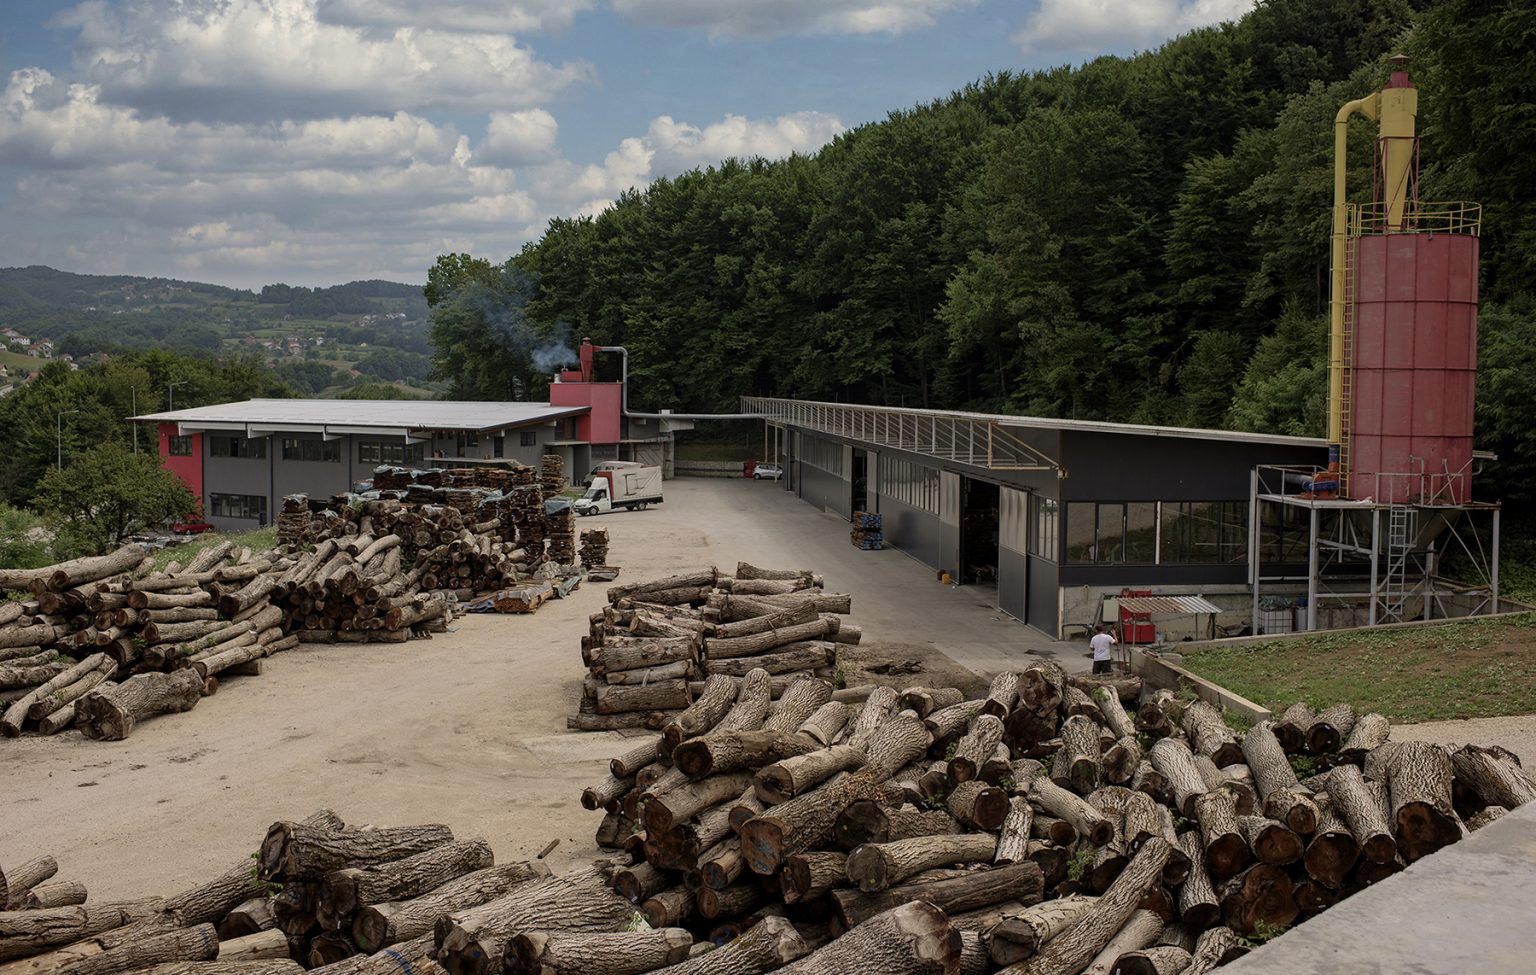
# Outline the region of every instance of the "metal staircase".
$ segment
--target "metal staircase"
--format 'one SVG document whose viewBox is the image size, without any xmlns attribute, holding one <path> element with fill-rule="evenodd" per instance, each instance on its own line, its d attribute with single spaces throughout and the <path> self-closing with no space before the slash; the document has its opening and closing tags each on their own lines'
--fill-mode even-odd
<svg viewBox="0 0 1536 975">
<path fill-rule="evenodd" d="M 1352 464 L 1353 392 L 1355 376 L 1356 345 L 1355 341 L 1356 311 L 1356 254 L 1358 237 L 1353 233 L 1345 240 L 1344 255 L 1344 286 L 1342 330 L 1343 340 L 1341 375 L 1341 400 L 1339 462 L 1340 497 L 1353 497 Z"/>
<path fill-rule="evenodd" d="M 1377 622 L 1402 622 L 1406 620 L 1408 601 L 1417 589 L 1417 580 L 1409 577 L 1410 570 L 1417 570 L 1417 561 L 1413 555 L 1418 536 L 1418 510 L 1411 506 L 1393 504 L 1388 509 L 1385 571 L 1380 586 L 1380 609 Z"/>
</svg>

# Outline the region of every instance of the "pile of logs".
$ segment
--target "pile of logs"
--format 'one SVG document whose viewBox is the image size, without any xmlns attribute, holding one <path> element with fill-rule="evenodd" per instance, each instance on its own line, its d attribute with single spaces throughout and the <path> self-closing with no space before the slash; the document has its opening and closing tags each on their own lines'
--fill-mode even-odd
<svg viewBox="0 0 1536 975">
<path fill-rule="evenodd" d="M 564 567 L 577 563 L 575 513 L 574 508 L 570 503 L 563 501 L 547 501 L 545 505 L 545 517 L 548 560 Z"/>
<path fill-rule="evenodd" d="M 580 561 L 583 566 L 589 568 L 607 565 L 609 541 L 607 528 L 594 528 L 581 531 L 580 536 Z"/>
<path fill-rule="evenodd" d="M 705 679 L 715 675 L 738 677 L 756 669 L 769 673 L 781 687 L 794 674 L 835 677 L 838 644 L 858 644 L 862 630 L 842 618 L 852 610 L 850 595 L 825 593 L 822 578 L 809 571 L 763 569 L 741 561 L 732 577 L 712 568 L 651 581 L 609 587 L 609 606 L 590 618 L 589 634 L 581 639 L 583 662 L 589 671 L 578 713 L 567 721 L 570 729 L 589 730 L 661 726 L 674 712 L 689 707 Z"/>
<path fill-rule="evenodd" d="M 546 498 L 552 498 L 557 496 L 566 488 L 565 466 L 563 456 L 558 454 L 543 454 L 540 459 L 540 484 Z"/>
<path fill-rule="evenodd" d="M 260 674 L 263 658 L 303 642 L 400 642 L 446 628 L 460 605 L 482 591 L 504 592 L 548 567 L 542 536 L 536 544 L 522 542 L 517 491 L 539 496 L 538 484 L 519 484 L 519 471 L 473 470 L 459 478 L 454 471 L 414 472 L 402 489 L 372 497 L 343 496 L 340 502 L 317 508 L 301 495 L 284 499 L 281 531 L 292 542 L 261 553 L 222 542 L 202 549 L 189 563 L 152 572 L 141 545 L 41 569 L 0 571 L 0 591 L 27 592 L 29 599 L 0 604 L 0 732 L 15 738 L 25 727 L 52 734 L 76 726 L 88 737 L 117 740 L 130 734 L 137 720 L 156 714 L 188 710 L 218 687 L 218 675 Z M 400 494 L 446 503 L 413 503 Z M 570 584 L 537 582 L 546 591 Z M 498 513 L 480 522 L 488 503 Z"/>
<path fill-rule="evenodd" d="M 1387 719 L 1338 705 L 1314 715 L 1300 705 L 1239 735 L 1213 707 L 1118 677 L 1068 677 L 1053 662 L 996 677 L 986 698 L 967 701 L 950 688 L 868 688 L 842 695 L 816 676 L 801 677 L 780 691 L 766 671 L 711 676 L 693 704 L 611 761 L 610 775 L 582 793 L 583 807 L 604 812 L 597 842 L 634 860 L 615 883 L 655 927 L 685 927 L 723 945 L 713 957 L 663 972 L 798 972 L 1005 972 L 1013 975 L 1201 974 L 1536 797 L 1536 780 L 1504 749 L 1389 741 Z M 794 946 L 751 967 L 735 967 L 735 953 L 765 941 Z M 888 926 L 899 911 L 926 933 L 895 935 Z M 935 954 L 912 958 L 917 943 Z"/>
</svg>

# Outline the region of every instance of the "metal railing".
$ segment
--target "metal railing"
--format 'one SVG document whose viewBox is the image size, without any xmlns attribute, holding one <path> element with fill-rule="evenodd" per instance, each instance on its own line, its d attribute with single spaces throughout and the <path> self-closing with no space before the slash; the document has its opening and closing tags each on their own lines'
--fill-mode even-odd
<svg viewBox="0 0 1536 975">
<path fill-rule="evenodd" d="M 984 415 L 743 396 L 742 412 L 759 414 L 769 422 L 826 433 L 883 447 L 994 470 L 1060 470 L 1058 463 L 999 423 L 996 418 Z"/>
<path fill-rule="evenodd" d="M 1452 234 L 1479 236 L 1482 216 L 1481 204 L 1464 202 L 1421 202 L 1404 212 L 1401 226 L 1390 225 L 1387 205 L 1384 201 L 1363 204 L 1351 204 L 1349 208 L 1349 235 L 1353 237 L 1391 233 Z"/>
</svg>

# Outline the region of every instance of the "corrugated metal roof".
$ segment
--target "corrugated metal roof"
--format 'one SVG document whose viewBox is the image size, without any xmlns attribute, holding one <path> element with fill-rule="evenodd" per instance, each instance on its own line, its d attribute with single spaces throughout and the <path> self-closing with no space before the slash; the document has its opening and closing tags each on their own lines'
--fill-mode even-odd
<svg viewBox="0 0 1536 975">
<path fill-rule="evenodd" d="M 414 400 L 255 399 L 139 416 L 134 420 L 173 422 L 192 428 L 205 424 L 242 424 L 269 428 L 304 430 L 319 426 L 356 427 L 390 429 L 479 431 L 524 425 L 588 412 L 588 407 L 558 407 L 536 402 L 481 402 Z"/>
<path fill-rule="evenodd" d="M 1159 595 L 1146 597 L 1117 597 L 1114 601 L 1121 610 L 1134 613 L 1163 614 L 1216 614 L 1222 612 L 1219 608 L 1201 596 L 1193 595 L 1174 596 L 1170 595 Z"/>
</svg>

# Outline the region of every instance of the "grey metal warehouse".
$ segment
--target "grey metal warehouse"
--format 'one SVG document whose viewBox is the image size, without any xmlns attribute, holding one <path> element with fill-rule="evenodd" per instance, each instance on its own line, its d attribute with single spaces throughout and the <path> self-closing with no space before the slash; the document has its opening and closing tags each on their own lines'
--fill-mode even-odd
<svg viewBox="0 0 1536 975">
<path fill-rule="evenodd" d="M 1328 445 L 1321 439 L 1209 430 L 746 397 L 742 412 L 763 416 L 786 463 L 784 486 L 806 501 L 846 518 L 858 509 L 882 514 L 886 542 L 963 584 L 995 589 L 998 608 L 1053 637 L 1064 637 L 1100 618 L 1103 596 L 1115 597 L 1124 589 L 1203 595 L 1238 619 L 1248 619 L 1249 546 L 1258 546 L 1266 577 L 1306 577 L 1307 524 L 1285 505 L 1260 505 L 1252 499 L 1252 474 L 1259 465 L 1326 466 Z M 1194 621 L 1167 620 L 1171 637 Z"/>
</svg>

